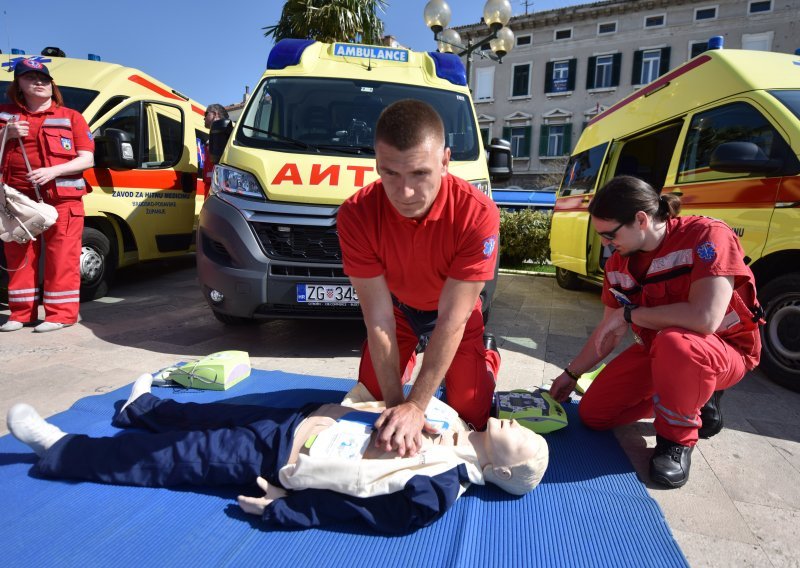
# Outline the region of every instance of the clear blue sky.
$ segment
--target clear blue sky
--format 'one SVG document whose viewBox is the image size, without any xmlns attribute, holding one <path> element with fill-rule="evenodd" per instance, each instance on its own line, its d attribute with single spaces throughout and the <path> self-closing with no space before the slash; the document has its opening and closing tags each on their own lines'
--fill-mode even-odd
<svg viewBox="0 0 800 568">
<path fill-rule="evenodd" d="M 0 48 L 5 58 L 12 48 L 24 49 L 27 55 L 37 55 L 46 46 L 59 46 L 69 57 L 86 58 L 88 53 L 99 54 L 102 60 L 138 68 L 204 104 L 219 102 L 226 105 L 240 101 L 246 84 L 252 90 L 263 72 L 272 42 L 264 37 L 262 28 L 278 21 L 284 3 L 276 0 L 229 0 L 214 2 L 199 0 L 192 2 L 161 0 L 98 2 L 94 0 L 40 0 L 33 9 L 27 2 L 4 2 L 0 14 Z M 387 11 L 381 15 L 387 34 L 394 35 L 400 43 L 415 50 L 428 51 L 436 48 L 431 31 L 425 27 L 422 14 L 427 0 L 389 0 Z M 452 11 L 451 26 L 472 24 L 480 21 L 485 0 L 448 0 Z M 529 3 L 528 13 L 583 3 L 587 1 L 543 0 Z M 514 15 L 525 14 L 525 1 L 511 0 Z"/>
</svg>

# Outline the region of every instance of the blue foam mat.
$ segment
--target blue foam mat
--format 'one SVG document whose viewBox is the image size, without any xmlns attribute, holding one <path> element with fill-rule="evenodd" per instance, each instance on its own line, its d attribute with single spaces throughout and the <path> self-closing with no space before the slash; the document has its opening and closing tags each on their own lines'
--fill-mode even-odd
<svg viewBox="0 0 800 568">
<path fill-rule="evenodd" d="M 523 498 L 514 498 L 491 486 L 473 486 L 442 519 L 423 529 L 401 537 L 371 534 L 359 524 L 301 531 L 259 531 L 258 518 L 242 514 L 234 500 L 240 492 L 258 493 L 255 488 L 212 490 L 178 490 L 125 487 L 37 479 L 32 467 L 36 460 L 27 447 L 9 436 L 0 437 L 0 521 L 3 531 L 0 557 L 4 566 L 127 566 L 160 565 L 234 566 L 283 565 L 326 567 L 396 566 L 531 567 L 651 566 L 660 568 L 688 566 L 656 502 L 650 498 L 612 434 L 587 430 L 580 425 L 575 405 L 566 405 L 571 426 L 546 436 L 550 446 L 550 466 L 539 488 Z M 353 385 L 353 381 L 255 370 L 250 378 L 225 392 L 155 387 L 154 394 L 182 401 L 207 402 L 226 399 L 242 403 L 294 407 L 310 401 L 335 402 Z M 129 386 L 113 392 L 79 400 L 67 411 L 49 419 L 65 431 L 100 436 L 118 433 L 109 422 L 129 393 Z"/>
</svg>

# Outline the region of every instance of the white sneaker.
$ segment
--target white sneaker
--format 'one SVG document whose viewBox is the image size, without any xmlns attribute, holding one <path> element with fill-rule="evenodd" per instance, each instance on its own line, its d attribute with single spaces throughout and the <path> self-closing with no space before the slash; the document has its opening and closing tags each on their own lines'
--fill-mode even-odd
<svg viewBox="0 0 800 568">
<path fill-rule="evenodd" d="M 30 446 L 37 455 L 41 457 L 52 445 L 67 434 L 43 419 L 31 405 L 20 403 L 13 406 L 9 411 L 7 417 L 7 426 L 12 435 L 22 442 Z"/>
<path fill-rule="evenodd" d="M 18 321 L 9 320 L 0 327 L 0 332 L 10 332 L 19 330 L 23 327 L 23 323 Z"/>
<path fill-rule="evenodd" d="M 34 328 L 34 332 L 43 333 L 62 329 L 69 326 L 73 324 L 68 324 L 56 322 L 51 322 L 45 321 L 38 325 Z"/>
</svg>

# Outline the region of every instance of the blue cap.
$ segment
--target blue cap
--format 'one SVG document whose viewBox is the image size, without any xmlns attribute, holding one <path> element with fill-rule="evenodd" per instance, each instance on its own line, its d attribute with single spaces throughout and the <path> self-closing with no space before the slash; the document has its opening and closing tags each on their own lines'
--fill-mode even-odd
<svg viewBox="0 0 800 568">
<path fill-rule="evenodd" d="M 46 66 L 35 59 L 29 58 L 18 60 L 14 67 L 14 76 L 16 78 L 26 73 L 33 72 L 38 72 L 52 79 L 48 69 Z"/>
</svg>

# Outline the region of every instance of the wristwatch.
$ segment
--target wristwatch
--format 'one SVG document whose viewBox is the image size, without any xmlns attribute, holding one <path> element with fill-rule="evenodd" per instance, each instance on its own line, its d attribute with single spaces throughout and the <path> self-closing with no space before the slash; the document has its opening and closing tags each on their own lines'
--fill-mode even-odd
<svg viewBox="0 0 800 568">
<path fill-rule="evenodd" d="M 631 312 L 639 306 L 631 304 L 625 304 L 623 311 L 623 317 L 626 322 L 632 325 L 632 316 Z"/>
</svg>

